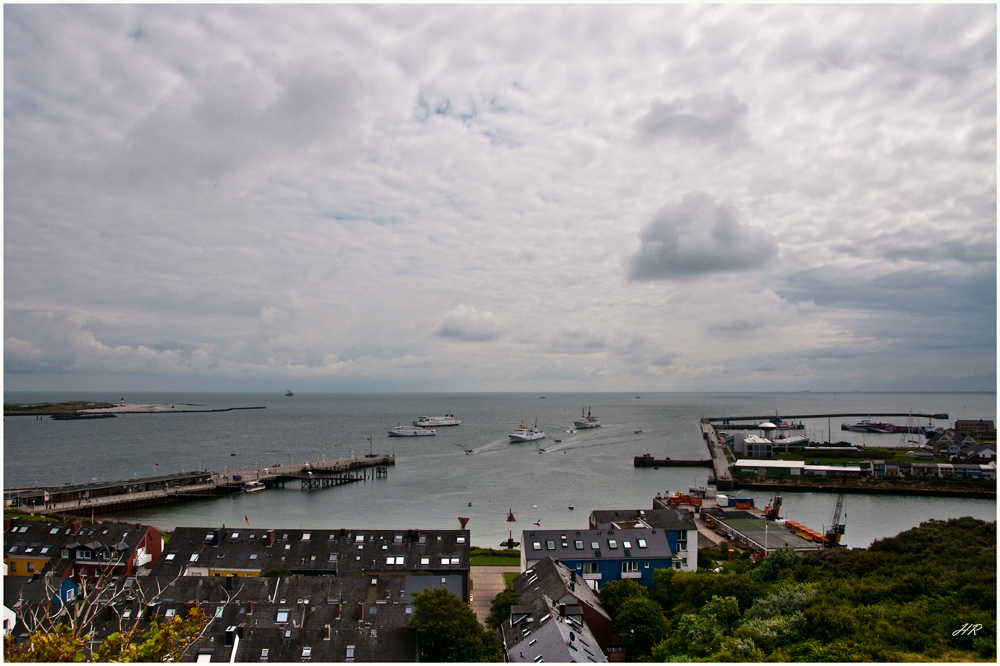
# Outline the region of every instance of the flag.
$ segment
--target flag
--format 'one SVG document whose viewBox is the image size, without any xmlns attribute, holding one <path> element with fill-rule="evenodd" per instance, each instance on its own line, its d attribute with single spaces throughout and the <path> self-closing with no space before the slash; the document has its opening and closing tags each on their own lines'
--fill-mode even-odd
<svg viewBox="0 0 1000 666">
<path fill-rule="evenodd" d="M 534 524 L 536 526 L 540 526 L 541 523 L 539 518 L 539 520 L 535 521 Z"/>
<path fill-rule="evenodd" d="M 249 521 L 248 516 L 245 515 L 245 521 L 249 527 L 250 524 Z"/>
<path fill-rule="evenodd" d="M 43 491 L 43 501 L 47 503 L 49 500 L 50 496 L 48 492 L 47 491 Z"/>
</svg>

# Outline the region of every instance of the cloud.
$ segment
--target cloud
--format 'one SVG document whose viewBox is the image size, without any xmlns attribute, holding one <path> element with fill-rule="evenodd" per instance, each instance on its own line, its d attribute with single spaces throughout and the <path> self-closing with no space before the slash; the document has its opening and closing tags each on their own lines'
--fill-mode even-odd
<svg viewBox="0 0 1000 666">
<path fill-rule="evenodd" d="M 628 261 L 628 279 L 635 281 L 646 281 L 676 278 L 702 274 L 754 270 L 764 266 L 778 253 L 778 245 L 774 238 L 766 232 L 740 223 L 738 211 L 728 204 L 717 202 L 709 195 L 704 193 L 687 194 L 678 202 L 665 205 L 641 232 L 641 245 Z"/>
<path fill-rule="evenodd" d="M 481 312 L 471 306 L 460 304 L 447 313 L 435 332 L 437 336 L 465 341 L 479 342 L 497 340 L 502 332 L 501 321 L 490 311 Z"/>
<path fill-rule="evenodd" d="M 641 142 L 653 142 L 663 139 L 702 145 L 706 144 L 729 149 L 741 147 L 750 143 L 746 123 L 748 105 L 730 94 L 712 96 L 702 94 L 687 98 L 675 98 L 668 103 L 655 98 L 650 105 L 650 110 L 635 123 L 636 138 Z"/>
</svg>

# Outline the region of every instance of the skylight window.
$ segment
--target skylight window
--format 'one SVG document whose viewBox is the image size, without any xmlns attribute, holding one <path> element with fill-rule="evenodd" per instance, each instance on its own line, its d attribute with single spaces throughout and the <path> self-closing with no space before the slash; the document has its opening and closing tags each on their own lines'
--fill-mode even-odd
<svg viewBox="0 0 1000 666">
<path fill-rule="evenodd" d="M 631 542 L 626 540 L 623 540 L 622 544 L 624 549 L 631 549 L 632 547 Z"/>
<path fill-rule="evenodd" d="M 430 558 L 428 557 L 421 557 L 420 560 L 420 564 L 423 565 L 429 565 L 430 563 Z"/>
<path fill-rule="evenodd" d="M 364 541 L 364 535 L 362 534 L 357 534 L 355 537 L 355 543 L 363 543 Z"/>
<path fill-rule="evenodd" d="M 583 545 L 583 541 L 581 540 L 575 540 L 574 545 L 575 545 L 575 549 L 580 550 L 582 550 L 584 546 Z"/>
<path fill-rule="evenodd" d="M 535 541 L 537 542 L 533 542 L 533 549 L 536 550 L 541 550 L 541 542 Z"/>
<path fill-rule="evenodd" d="M 168 553 L 165 557 L 165 561 L 170 562 L 171 562 L 175 559 L 176 555 L 176 553 Z"/>
<path fill-rule="evenodd" d="M 637 539 L 638 548 L 645 548 L 647 547 L 646 540 L 642 538 Z"/>
<path fill-rule="evenodd" d="M 276 623 L 287 623 L 289 616 L 289 609 L 280 609 L 277 614 Z"/>
<path fill-rule="evenodd" d="M 610 550 L 611 549 L 617 549 L 617 541 L 613 539 L 609 539 L 608 541 Z"/>
</svg>

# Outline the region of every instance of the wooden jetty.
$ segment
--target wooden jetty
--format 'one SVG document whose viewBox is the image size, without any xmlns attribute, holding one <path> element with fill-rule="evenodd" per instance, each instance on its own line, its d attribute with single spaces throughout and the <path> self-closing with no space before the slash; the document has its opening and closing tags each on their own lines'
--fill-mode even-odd
<svg viewBox="0 0 1000 666">
<path fill-rule="evenodd" d="M 248 482 L 255 481 L 269 488 L 290 481 L 300 481 L 304 490 L 316 490 L 369 479 L 388 478 L 388 466 L 395 464 L 395 456 L 378 454 L 272 466 L 264 468 L 228 471 L 223 473 L 204 471 L 110 482 L 4 489 L 4 506 L 26 510 L 38 514 L 106 514 L 124 510 L 220 496 L 243 491 Z"/>
</svg>

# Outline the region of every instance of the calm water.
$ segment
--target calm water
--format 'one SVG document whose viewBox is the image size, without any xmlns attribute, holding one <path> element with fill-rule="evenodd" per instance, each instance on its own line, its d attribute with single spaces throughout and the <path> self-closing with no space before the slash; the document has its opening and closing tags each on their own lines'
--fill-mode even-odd
<svg viewBox="0 0 1000 666">
<path fill-rule="evenodd" d="M 544 528 L 584 529 L 591 509 L 650 508 L 654 495 L 705 483 L 707 468 L 635 469 L 632 457 L 645 453 L 676 458 L 706 458 L 698 424 L 701 417 L 809 413 L 949 412 L 948 424 L 959 418 L 996 419 L 996 394 L 673 394 L 440 394 L 262 394 L 146 394 L 125 395 L 126 402 L 175 404 L 175 409 L 262 406 L 266 409 L 200 414 L 136 414 L 89 421 L 36 420 L 32 417 L 9 417 L 4 421 L 4 487 L 115 480 L 200 469 L 227 471 L 370 452 L 366 437 L 373 435 L 373 452 L 397 455 L 388 477 L 309 493 L 290 483 L 285 488 L 122 514 L 126 518 L 168 529 L 178 526 L 241 525 L 246 515 L 253 526 L 321 529 L 373 525 L 385 528 L 458 528 L 458 516 L 467 517 L 475 545 L 492 546 L 539 521 Z M 894 498 L 848 495 L 846 545 L 860 547 L 928 520 L 969 515 L 986 520 L 996 520 L 995 501 L 933 498 Z M 785 515 L 818 529 L 830 521 L 836 496 L 819 493 L 787 493 Z M 407 424 L 421 414 L 440 415 L 450 410 L 464 422 L 460 427 L 439 428 L 437 437 L 389 438 L 386 431 L 398 423 Z M 870 445 L 907 445 L 898 435 L 866 435 L 839 431 L 840 421 L 806 420 L 807 434 L 824 441 L 830 428 L 835 439 Z M 34 402 L 79 399 L 118 402 L 120 394 L 7 393 L 4 402 Z M 545 430 L 547 437 L 539 442 L 510 444 L 506 435 L 522 421 Z M 589 407 L 602 421 L 602 428 L 570 432 L 581 407 Z M 761 503 L 770 499 L 765 493 L 747 493 Z M 518 522 L 505 522 L 510 509 Z"/>
</svg>

